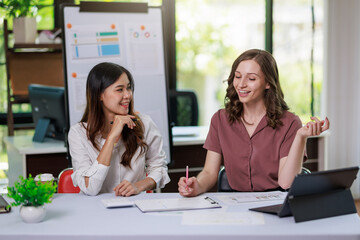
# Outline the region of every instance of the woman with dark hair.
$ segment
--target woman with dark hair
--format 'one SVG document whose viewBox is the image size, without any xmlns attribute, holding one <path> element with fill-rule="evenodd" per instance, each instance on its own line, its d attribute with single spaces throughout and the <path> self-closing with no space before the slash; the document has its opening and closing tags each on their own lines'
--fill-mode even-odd
<svg viewBox="0 0 360 240">
<path fill-rule="evenodd" d="M 241 54 L 234 62 L 227 82 L 228 86 L 226 91 L 225 108 L 218 111 L 213 115 L 208 135 L 203 148 L 208 149 L 204 168 L 197 177 L 192 177 L 187 180 L 183 177 L 178 182 L 180 194 L 184 196 L 195 196 L 207 191 L 215 185 L 222 162 L 225 167 L 230 187 L 236 191 L 263 191 L 289 189 L 296 174 L 300 173 L 303 161 L 306 160 L 305 148 L 308 137 L 318 135 L 329 128 L 329 122 L 327 118 L 321 121 L 315 117 L 311 117 L 311 121 L 303 126 L 298 116 L 290 113 L 280 86 L 278 70 L 276 62 L 271 54 L 263 50 L 251 49 Z"/>
<path fill-rule="evenodd" d="M 167 164 L 163 147 L 162 138 L 158 129 L 149 116 L 135 113 L 133 96 L 134 88 L 134 80 L 129 71 L 117 64 L 105 62 L 97 65 L 92 68 L 87 78 L 86 93 L 87 102 L 84 114 L 80 122 L 71 127 L 68 137 L 70 153 L 74 170 L 72 179 L 75 186 L 79 186 L 82 192 L 88 195 L 96 195 L 100 193 L 115 192 L 115 195 L 130 196 L 144 191 L 163 187 L 170 181 L 167 171 Z"/>
</svg>

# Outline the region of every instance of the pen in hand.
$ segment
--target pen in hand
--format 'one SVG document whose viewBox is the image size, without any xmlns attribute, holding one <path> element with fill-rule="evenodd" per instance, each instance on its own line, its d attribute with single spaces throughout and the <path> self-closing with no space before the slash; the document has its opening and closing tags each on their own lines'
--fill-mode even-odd
<svg viewBox="0 0 360 240">
<path fill-rule="evenodd" d="M 138 121 L 138 118 L 132 118 L 130 119 L 134 122 Z M 110 121 L 110 124 L 113 124 L 113 121 Z"/>
<path fill-rule="evenodd" d="M 188 189 L 187 182 L 188 184 L 188 166 L 186 166 L 186 189 Z"/>
</svg>

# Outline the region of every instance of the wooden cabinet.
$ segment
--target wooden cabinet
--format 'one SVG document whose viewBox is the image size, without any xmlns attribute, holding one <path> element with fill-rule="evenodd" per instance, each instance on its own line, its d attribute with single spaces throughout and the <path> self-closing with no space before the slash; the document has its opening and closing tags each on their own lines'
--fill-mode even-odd
<svg viewBox="0 0 360 240">
<path fill-rule="evenodd" d="M 29 103 L 28 92 L 28 85 L 34 83 L 55 86 L 64 86 L 64 79 L 62 53 L 62 44 L 15 44 L 11 45 L 9 41 L 9 37 L 13 32 L 8 30 L 6 19 L 4 21 L 4 40 L 6 61 L 7 81 L 7 92 L 8 110 L 7 115 L 8 133 L 9 137 L 14 135 L 14 129 L 23 127 L 21 126 L 15 126 L 12 107 L 15 104 Z"/>
</svg>

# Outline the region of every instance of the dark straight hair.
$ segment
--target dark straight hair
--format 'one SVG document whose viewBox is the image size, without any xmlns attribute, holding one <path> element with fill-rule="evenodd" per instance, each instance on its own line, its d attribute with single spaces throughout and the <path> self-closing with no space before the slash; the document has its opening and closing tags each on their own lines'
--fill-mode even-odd
<svg viewBox="0 0 360 240">
<path fill-rule="evenodd" d="M 88 138 L 96 149 L 100 151 L 100 147 L 98 142 L 96 142 L 96 138 L 101 135 L 101 133 L 105 125 L 105 117 L 102 106 L 101 95 L 105 90 L 107 88 L 118 80 L 122 74 L 126 74 L 129 80 L 131 91 L 134 92 L 134 80 L 130 72 L 125 68 L 117 64 L 108 62 L 103 62 L 94 66 L 89 73 L 86 86 L 86 107 L 81 121 L 83 126 L 86 130 Z M 137 117 L 140 121 L 136 121 L 136 127 L 131 130 L 125 126 L 122 133 L 122 139 L 126 149 L 121 158 L 121 164 L 122 164 L 131 168 L 131 160 L 139 146 L 141 147 L 141 154 L 145 152 L 147 148 L 147 145 L 144 141 L 144 127 L 142 122 L 138 115 L 134 111 L 134 100 L 132 98 L 129 104 L 129 114 Z M 86 126 L 82 123 L 87 122 Z"/>
</svg>

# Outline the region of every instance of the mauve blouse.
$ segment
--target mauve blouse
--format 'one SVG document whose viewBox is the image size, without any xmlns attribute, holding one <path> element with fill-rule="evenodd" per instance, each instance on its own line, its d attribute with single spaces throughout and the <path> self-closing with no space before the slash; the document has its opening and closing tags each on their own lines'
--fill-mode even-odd
<svg viewBox="0 0 360 240">
<path fill-rule="evenodd" d="M 239 122 L 229 123 L 225 109 L 221 109 L 214 114 L 211 120 L 209 132 L 204 145 L 205 149 L 216 152 L 222 155 L 229 183 L 232 189 L 239 191 L 264 191 L 279 188 L 278 179 L 278 172 L 280 159 L 287 156 L 289 152 L 297 131 L 302 125 L 299 117 L 287 111 L 285 111 L 281 119 L 283 126 L 278 126 L 274 129 L 267 124 L 265 115 L 256 128 L 252 136 L 250 137 L 243 123 Z M 304 155 L 304 160 L 306 159 L 306 155 Z"/>
</svg>

